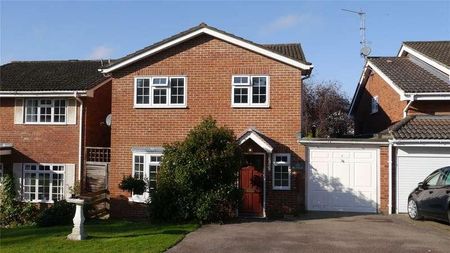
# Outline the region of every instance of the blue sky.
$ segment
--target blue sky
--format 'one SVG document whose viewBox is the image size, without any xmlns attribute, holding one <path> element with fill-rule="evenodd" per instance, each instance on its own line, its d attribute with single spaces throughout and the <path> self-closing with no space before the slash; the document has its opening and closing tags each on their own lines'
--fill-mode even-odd
<svg viewBox="0 0 450 253">
<path fill-rule="evenodd" d="M 314 63 L 313 79 L 318 81 L 331 80 L 340 82 L 345 92 L 352 96 L 363 66 L 363 61 L 359 55 L 359 19 L 357 15 L 344 12 L 340 9 L 364 10 L 367 14 L 367 38 L 372 48 L 372 56 L 396 55 L 402 41 L 413 40 L 450 40 L 450 1 L 431 2 L 403 1 L 394 2 L 362 1 L 311 1 L 268 2 L 248 1 L 244 2 L 230 1 L 226 2 L 212 1 L 173 1 L 155 2 L 133 1 L 75 1 L 71 2 L 51 1 L 1 1 L 1 29 L 0 60 L 2 64 L 16 60 L 82 59 L 97 58 L 115 58 L 120 57 L 179 32 L 203 22 L 258 43 L 280 43 L 301 42 L 308 61 Z"/>
</svg>

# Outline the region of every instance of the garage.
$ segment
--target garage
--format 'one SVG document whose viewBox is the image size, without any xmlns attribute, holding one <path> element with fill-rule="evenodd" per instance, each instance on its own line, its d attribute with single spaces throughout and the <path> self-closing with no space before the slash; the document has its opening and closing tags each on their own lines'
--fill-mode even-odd
<svg viewBox="0 0 450 253">
<path fill-rule="evenodd" d="M 397 212 L 402 213 L 407 212 L 407 203 L 408 197 L 412 190 L 416 187 L 418 183 L 422 181 L 433 171 L 442 167 L 450 166 L 450 147 L 415 147 L 398 147 L 397 152 L 397 208 Z"/>
<path fill-rule="evenodd" d="M 356 212 L 366 212 L 373 213 L 377 212 L 379 200 L 378 196 L 379 188 L 378 176 L 379 172 L 379 149 L 373 147 L 361 147 L 353 148 L 354 145 L 346 145 L 343 147 L 332 147 L 328 146 L 309 146 L 307 150 L 306 176 L 307 192 L 306 190 L 307 209 L 314 211 L 333 211 Z"/>
</svg>

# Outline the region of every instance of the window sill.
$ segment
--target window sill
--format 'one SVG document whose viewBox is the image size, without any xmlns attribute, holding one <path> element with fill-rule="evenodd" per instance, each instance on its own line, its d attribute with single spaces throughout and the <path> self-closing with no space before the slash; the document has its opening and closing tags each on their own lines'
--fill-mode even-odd
<svg viewBox="0 0 450 253">
<path fill-rule="evenodd" d="M 52 200 L 47 201 L 39 200 L 31 200 L 33 201 L 27 200 L 21 200 L 21 202 L 31 203 L 36 204 L 53 204 L 56 202 Z"/>
<path fill-rule="evenodd" d="M 159 106 L 149 105 L 134 105 L 133 109 L 186 109 L 188 108 L 187 105 L 178 105 L 177 106 L 171 105 L 163 105 Z"/>
<path fill-rule="evenodd" d="M 22 124 L 27 125 L 55 125 L 62 126 L 69 125 L 65 122 L 47 122 L 43 123 L 35 122 L 25 122 Z"/>
<path fill-rule="evenodd" d="M 288 191 L 292 189 L 289 187 L 273 187 L 272 190 L 277 191 Z"/>
<path fill-rule="evenodd" d="M 233 105 L 230 107 L 234 108 L 239 109 L 245 108 L 243 109 L 256 109 L 261 108 L 266 109 L 270 108 L 270 105 Z"/>
</svg>

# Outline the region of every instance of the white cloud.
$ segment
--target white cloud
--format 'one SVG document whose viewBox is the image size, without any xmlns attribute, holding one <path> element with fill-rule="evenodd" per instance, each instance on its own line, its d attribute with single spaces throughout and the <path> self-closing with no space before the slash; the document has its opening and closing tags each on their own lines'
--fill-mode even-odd
<svg viewBox="0 0 450 253">
<path fill-rule="evenodd" d="M 111 55 L 113 51 L 113 49 L 106 46 L 99 46 L 95 48 L 90 52 L 89 58 L 94 59 L 102 59 L 109 58 Z"/>
<path fill-rule="evenodd" d="M 288 29 L 296 26 L 300 24 L 305 25 L 310 25 L 308 24 L 314 21 L 314 18 L 310 15 L 308 14 L 296 15 L 291 14 L 289 15 L 282 16 L 274 20 L 266 25 L 261 29 L 261 33 L 266 34 L 271 34 L 279 31 Z"/>
</svg>

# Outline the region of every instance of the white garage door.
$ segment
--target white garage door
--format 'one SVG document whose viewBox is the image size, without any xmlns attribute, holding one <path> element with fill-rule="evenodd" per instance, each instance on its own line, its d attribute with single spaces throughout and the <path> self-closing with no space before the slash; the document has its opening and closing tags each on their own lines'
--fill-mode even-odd
<svg viewBox="0 0 450 253">
<path fill-rule="evenodd" d="M 398 148 L 397 159 L 397 163 L 398 175 L 397 180 L 398 184 L 397 191 L 397 210 L 401 213 L 407 212 L 407 200 L 409 195 L 414 189 L 418 183 L 422 181 L 431 173 L 435 170 L 446 166 L 450 166 L 450 148 L 415 147 Z"/>
<path fill-rule="evenodd" d="M 378 154 L 377 149 L 355 149 L 335 148 L 309 147 L 309 160 L 307 166 L 307 210 L 326 211 L 367 212 L 377 212 L 377 188 Z"/>
</svg>

